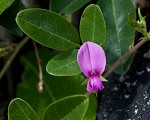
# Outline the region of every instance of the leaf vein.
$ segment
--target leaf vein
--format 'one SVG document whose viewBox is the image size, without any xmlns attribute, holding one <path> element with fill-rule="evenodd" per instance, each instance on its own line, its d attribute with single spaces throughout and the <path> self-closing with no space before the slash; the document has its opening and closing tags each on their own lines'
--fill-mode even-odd
<svg viewBox="0 0 150 120">
<path fill-rule="evenodd" d="M 46 32 L 50 34 L 58 37 L 59 38 L 63 39 L 63 40 L 76 46 L 79 46 L 79 44 L 75 43 L 70 40 L 58 35 L 47 30 L 41 27 L 37 26 L 32 23 L 27 21 L 20 17 L 17 18 L 19 18 L 25 22 L 33 26 Z M 62 46 L 61 44 L 60 46 Z M 32 38 L 32 37 L 31 36 L 31 38 Z"/>
<path fill-rule="evenodd" d="M 120 58 L 121 56 L 121 45 L 120 44 L 121 40 L 120 42 L 118 27 L 119 29 L 117 22 L 115 10 L 115 6 L 113 2 L 113 0 L 111 0 L 112 4 L 112 9 L 114 18 L 116 31 L 117 32 L 118 46 L 120 48 L 118 48 L 120 52 L 119 53 Z"/>
<path fill-rule="evenodd" d="M 61 69 L 68 66 L 69 65 L 77 61 L 78 60 L 75 60 L 67 64 L 65 64 L 65 65 L 55 69 L 51 70 L 52 72 L 57 70 L 60 69 Z M 57 64 L 57 66 L 58 66 L 58 65 Z"/>
</svg>

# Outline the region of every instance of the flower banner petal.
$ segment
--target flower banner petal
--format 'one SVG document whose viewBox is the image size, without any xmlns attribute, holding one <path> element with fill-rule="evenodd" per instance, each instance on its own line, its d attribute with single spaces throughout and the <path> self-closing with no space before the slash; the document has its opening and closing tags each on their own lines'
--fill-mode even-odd
<svg viewBox="0 0 150 120">
<path fill-rule="evenodd" d="M 86 43 L 84 43 L 78 51 L 77 58 L 77 60 L 81 70 L 85 76 L 89 78 L 92 71 L 91 59 L 90 56 L 89 49 L 87 45 L 87 41 Z"/>
<path fill-rule="evenodd" d="M 88 47 L 89 51 L 90 58 L 92 67 L 92 72 L 96 73 L 98 76 L 102 74 L 105 68 L 106 64 L 106 58 L 104 50 L 101 48 L 103 47 L 101 47 L 97 44 L 91 42 L 87 42 Z"/>
<path fill-rule="evenodd" d="M 80 65 L 80 68 L 85 76 L 89 78 L 90 77 L 94 74 L 99 76 L 100 75 L 102 74 L 105 68 L 106 63 L 106 59 L 105 54 L 102 48 L 98 45 L 94 43 L 90 42 L 85 42 L 81 47 L 78 52 L 78 56 L 77 56 L 79 67 Z"/>
</svg>

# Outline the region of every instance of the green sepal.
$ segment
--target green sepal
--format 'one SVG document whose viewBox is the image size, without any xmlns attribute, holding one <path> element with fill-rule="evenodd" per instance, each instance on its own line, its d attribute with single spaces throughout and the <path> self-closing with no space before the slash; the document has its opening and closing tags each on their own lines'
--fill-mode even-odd
<svg viewBox="0 0 150 120">
<path fill-rule="evenodd" d="M 103 82 L 107 82 L 109 81 L 102 76 L 100 76 L 100 78 Z"/>
<path fill-rule="evenodd" d="M 86 78 L 85 81 L 80 85 L 84 85 L 87 84 L 87 83 L 89 79 L 90 78 Z"/>
</svg>

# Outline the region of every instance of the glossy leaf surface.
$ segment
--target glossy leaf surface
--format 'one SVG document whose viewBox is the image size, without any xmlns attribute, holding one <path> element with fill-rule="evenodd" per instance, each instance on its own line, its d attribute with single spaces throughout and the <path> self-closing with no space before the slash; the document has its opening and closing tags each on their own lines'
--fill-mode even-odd
<svg viewBox="0 0 150 120">
<path fill-rule="evenodd" d="M 71 15 L 72 14 L 84 5 L 90 1 L 91 0 L 58 0 L 60 1 L 56 0 L 51 0 L 50 5 L 50 9 L 55 12 L 66 15 Z"/>
<path fill-rule="evenodd" d="M 48 63 L 46 67 L 47 72 L 52 75 L 57 76 L 70 76 L 75 75 L 81 73 L 81 71 L 78 65 L 77 60 L 77 51 L 79 50 L 75 50 L 70 52 L 65 52 L 58 55 L 51 59 Z"/>
<path fill-rule="evenodd" d="M 57 101 L 51 104 L 47 109 L 44 116 L 44 120 L 49 120 L 53 118 L 55 120 L 82 120 L 87 110 L 89 102 L 89 98 L 85 97 L 87 96 L 79 95 L 75 95 L 73 96 L 69 96 L 60 100 Z"/>
<path fill-rule="evenodd" d="M 0 0 L 0 15 L 11 3 L 15 0 Z"/>
<path fill-rule="evenodd" d="M 106 37 L 106 28 L 104 18 L 102 13 L 98 5 L 92 5 L 94 4 L 90 5 L 84 10 L 84 11 L 81 18 L 80 25 L 80 34 L 82 42 L 85 42 L 90 41 L 96 43 L 100 45 L 104 45 Z"/>
<path fill-rule="evenodd" d="M 79 37 L 76 31 L 72 25 L 69 22 L 59 15 L 53 12 L 51 12 L 47 10 L 37 8 L 33 8 L 31 9 L 27 9 L 20 12 L 18 14 L 16 18 L 16 20 L 19 26 L 22 30 L 25 33 L 30 37 L 41 44 L 47 47 L 59 50 L 65 51 L 69 50 L 74 49 L 79 46 L 78 43 L 80 42 Z"/>
<path fill-rule="evenodd" d="M 19 98 L 14 98 L 16 99 L 13 99 L 10 103 L 8 107 L 8 119 L 11 120 L 39 120 L 38 116 L 37 115 L 29 104 L 23 100 Z"/>
<path fill-rule="evenodd" d="M 22 36 L 23 34 L 23 33 L 16 23 L 15 18 L 17 14 L 19 11 L 19 3 L 20 5 L 19 1 L 14 1 L 12 5 L 7 9 L 4 11 L 2 15 L 0 15 L 0 25 L 1 25 L 7 29 L 14 34 L 18 36 Z"/>
<path fill-rule="evenodd" d="M 135 17 L 135 10 L 131 1 L 132 0 L 100 0 L 98 3 L 104 15 L 105 21 L 106 22 L 107 34 L 106 38 L 105 49 L 107 57 L 107 61 L 109 65 L 110 65 L 115 62 L 115 61 L 126 53 L 131 48 L 134 41 L 134 29 L 128 22 L 128 14 L 130 14 L 134 19 Z M 121 73 L 127 70 L 129 64 L 123 64 L 117 68 L 116 71 L 117 73 Z"/>
</svg>

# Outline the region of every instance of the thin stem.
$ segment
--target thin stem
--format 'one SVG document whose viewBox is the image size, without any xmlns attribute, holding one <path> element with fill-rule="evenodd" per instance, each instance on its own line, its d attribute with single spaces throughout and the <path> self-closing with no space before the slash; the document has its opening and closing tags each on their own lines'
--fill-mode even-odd
<svg viewBox="0 0 150 120">
<path fill-rule="evenodd" d="M 41 92 L 42 92 L 43 88 L 43 76 L 42 69 L 41 60 L 39 55 L 37 46 L 35 42 L 33 40 L 33 43 L 35 50 L 36 57 L 39 71 L 38 78 L 39 76 L 39 81 L 37 87 L 38 87 L 38 91 Z"/>
<path fill-rule="evenodd" d="M 103 76 L 104 78 L 108 77 L 109 74 L 122 62 L 132 54 L 140 47 L 146 42 L 149 40 L 145 40 L 143 37 L 140 42 L 137 44 L 123 56 L 117 60 L 114 64 L 110 66 L 106 72 L 105 72 Z"/>
<path fill-rule="evenodd" d="M 20 50 L 26 43 L 30 38 L 28 36 L 24 38 L 16 47 L 14 51 L 10 57 L 7 61 L 3 68 L 2 69 L 0 73 L 0 80 L 6 72 L 13 61 L 16 56 Z"/>
</svg>

